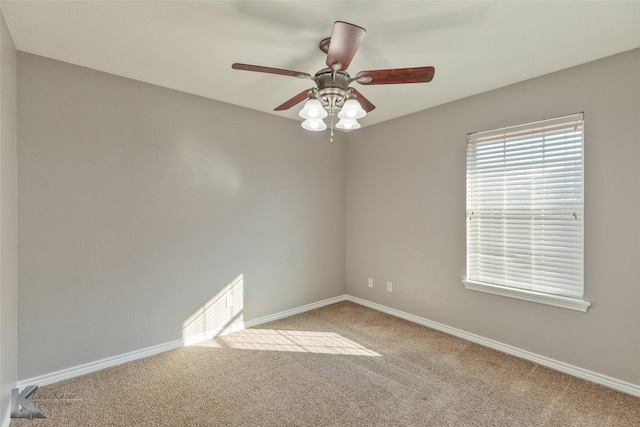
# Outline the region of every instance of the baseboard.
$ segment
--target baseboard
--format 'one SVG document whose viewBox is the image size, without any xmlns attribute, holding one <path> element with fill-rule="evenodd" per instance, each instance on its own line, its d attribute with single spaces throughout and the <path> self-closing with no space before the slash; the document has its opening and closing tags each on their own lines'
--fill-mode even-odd
<svg viewBox="0 0 640 427">
<path fill-rule="evenodd" d="M 273 314 L 265 316 L 208 333 L 198 337 L 190 337 L 188 342 L 181 339 L 111 357 L 19 381 L 17 387 L 22 388 L 28 385 L 36 385 L 43 386 L 93 372 L 99 370 L 193 344 L 238 330 L 254 327 L 342 301 L 349 301 L 464 339 L 514 356 L 519 357 L 549 368 L 629 394 L 640 397 L 640 385 L 633 384 L 546 357 L 433 321 L 359 298 L 347 295 L 342 295 Z"/>
<path fill-rule="evenodd" d="M 220 336 L 237 331 L 253 327 L 288 317 L 325 306 L 346 300 L 346 295 L 339 296 L 287 310 L 271 315 L 265 316 L 244 322 L 240 322 L 234 323 L 224 328 L 212 330 L 183 339 L 183 346 L 190 346 Z"/>
<path fill-rule="evenodd" d="M 256 319 L 244 322 L 244 327 L 247 328 L 254 327 L 266 323 L 285 318 L 298 314 L 309 311 L 339 302 L 347 300 L 348 296 L 346 295 L 339 296 L 327 299 L 288 310 L 271 315 L 269 315 Z"/>
<path fill-rule="evenodd" d="M 18 381 L 18 387 L 21 389 L 29 385 L 34 385 L 43 386 L 89 373 L 135 360 L 155 355 L 167 351 L 182 347 L 182 340 L 176 340 L 170 342 L 157 345 L 114 356 L 64 369 L 50 373 Z"/>
<path fill-rule="evenodd" d="M 556 360 L 474 334 L 433 321 L 359 298 L 347 295 L 345 300 L 353 302 L 424 326 L 494 349 L 550 368 L 561 372 L 635 396 L 640 397 L 640 385 L 630 383 Z"/>
<path fill-rule="evenodd" d="M 308 311 L 345 300 L 348 296 L 342 295 L 273 314 L 248 321 L 210 332 L 195 337 L 191 337 L 187 340 L 181 339 L 114 356 L 34 377 L 18 381 L 17 387 L 22 388 L 29 385 L 45 386 L 54 383 L 107 368 L 179 348 L 187 345 L 191 345 L 232 332 L 256 326 Z"/>
</svg>

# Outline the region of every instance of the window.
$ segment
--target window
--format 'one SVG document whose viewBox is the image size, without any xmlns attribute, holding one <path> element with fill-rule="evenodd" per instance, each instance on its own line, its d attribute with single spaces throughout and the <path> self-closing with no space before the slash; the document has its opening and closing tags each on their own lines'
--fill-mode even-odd
<svg viewBox="0 0 640 427">
<path fill-rule="evenodd" d="M 491 131 L 468 134 L 467 152 L 467 279 L 463 282 L 466 288 L 583 311 L 591 304 L 582 300 L 583 292 L 583 114 L 564 117 Z"/>
</svg>

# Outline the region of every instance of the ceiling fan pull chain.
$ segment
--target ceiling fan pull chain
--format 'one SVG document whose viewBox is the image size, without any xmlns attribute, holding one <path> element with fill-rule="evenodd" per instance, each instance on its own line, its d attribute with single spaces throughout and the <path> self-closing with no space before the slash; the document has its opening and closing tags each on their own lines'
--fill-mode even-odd
<svg viewBox="0 0 640 427">
<path fill-rule="evenodd" d="M 334 127 L 333 118 L 333 114 L 331 114 L 331 122 L 330 120 L 331 125 L 330 130 L 331 128 L 330 137 L 330 143 L 333 144 L 334 140 Z"/>
</svg>

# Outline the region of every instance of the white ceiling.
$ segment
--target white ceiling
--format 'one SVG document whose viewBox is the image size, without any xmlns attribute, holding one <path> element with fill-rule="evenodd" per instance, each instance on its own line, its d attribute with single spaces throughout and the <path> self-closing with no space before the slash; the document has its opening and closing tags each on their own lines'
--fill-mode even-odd
<svg viewBox="0 0 640 427">
<path fill-rule="evenodd" d="M 298 120 L 299 105 L 286 112 L 274 112 L 273 108 L 312 85 L 310 81 L 283 76 L 232 70 L 231 63 L 238 62 L 314 73 L 324 67 L 325 56 L 317 47 L 320 40 L 330 35 L 334 21 L 343 20 L 366 28 L 367 34 L 348 71 L 352 76 L 361 70 L 411 67 L 433 65 L 436 69 L 435 79 L 427 84 L 356 86 L 377 108 L 360 122 L 369 125 L 631 49 L 640 47 L 640 1 L 534 1 L 412 1 L 408 2 L 320 1 L 241 1 L 1 1 L 1 7 L 17 49 L 122 76 Z"/>
</svg>

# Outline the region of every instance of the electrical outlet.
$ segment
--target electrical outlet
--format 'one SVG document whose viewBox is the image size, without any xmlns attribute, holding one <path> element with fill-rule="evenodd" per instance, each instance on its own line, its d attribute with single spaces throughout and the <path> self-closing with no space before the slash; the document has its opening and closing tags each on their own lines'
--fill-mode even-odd
<svg viewBox="0 0 640 427">
<path fill-rule="evenodd" d="M 372 278 L 368 278 L 368 287 L 373 288 L 373 280 Z"/>
<path fill-rule="evenodd" d="M 230 294 L 229 293 L 226 297 L 226 307 L 232 307 L 232 295 Z"/>
<path fill-rule="evenodd" d="M 392 292 L 392 282 L 387 282 L 387 290 L 388 292 Z"/>
</svg>

